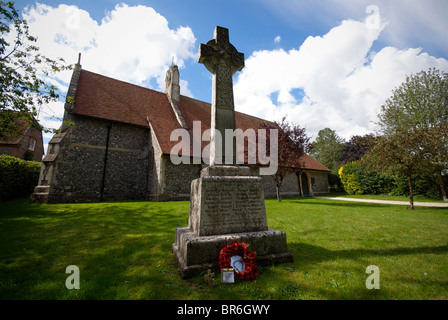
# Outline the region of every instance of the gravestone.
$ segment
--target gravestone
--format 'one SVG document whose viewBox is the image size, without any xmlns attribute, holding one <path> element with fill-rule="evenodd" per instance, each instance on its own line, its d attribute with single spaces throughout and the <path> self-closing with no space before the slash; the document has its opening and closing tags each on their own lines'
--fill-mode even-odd
<svg viewBox="0 0 448 320">
<path fill-rule="evenodd" d="M 201 44 L 199 48 L 199 63 L 203 63 L 213 76 L 211 116 L 210 165 L 202 170 L 199 178 L 192 181 L 191 188 L 189 223 L 188 227 L 177 227 L 176 232 L 176 238 L 173 244 L 173 251 L 179 263 L 182 277 L 186 278 L 200 271 L 217 266 L 219 251 L 226 245 L 233 242 L 245 242 L 251 250 L 257 252 L 257 263 L 278 263 L 292 261 L 292 254 L 287 251 L 286 236 L 284 232 L 268 228 L 264 200 L 264 191 L 261 177 L 252 173 L 248 166 L 236 166 L 236 144 L 233 140 L 233 148 L 227 155 L 225 151 L 225 129 L 235 129 L 235 118 L 232 77 L 235 72 L 241 70 L 244 66 L 244 54 L 238 52 L 229 41 L 228 29 L 217 26 L 214 33 L 214 38 L 205 44 Z M 219 145 L 214 138 L 215 129 L 221 133 L 223 144 Z"/>
</svg>

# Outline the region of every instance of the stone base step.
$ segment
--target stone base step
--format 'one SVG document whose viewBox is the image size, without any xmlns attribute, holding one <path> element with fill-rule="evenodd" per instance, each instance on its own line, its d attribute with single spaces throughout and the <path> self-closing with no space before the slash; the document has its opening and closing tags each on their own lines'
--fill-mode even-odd
<svg viewBox="0 0 448 320">
<path fill-rule="evenodd" d="M 34 193 L 43 193 L 48 194 L 50 190 L 50 186 L 36 186 L 34 190 Z"/>
<path fill-rule="evenodd" d="M 31 194 L 30 199 L 30 203 L 47 203 L 48 201 L 48 193 L 38 193 L 34 192 L 36 193 Z"/>
<path fill-rule="evenodd" d="M 220 249 L 231 242 L 245 242 L 251 251 L 255 251 L 257 255 L 256 260 L 258 264 L 273 264 L 289 262 L 293 261 L 293 254 L 287 251 L 286 236 L 284 232 L 269 228 L 267 231 L 248 232 L 210 236 L 197 236 L 187 227 L 178 227 L 176 230 L 176 241 L 173 245 L 172 248 L 180 266 L 180 273 L 182 278 L 188 278 L 210 268 L 218 266 L 218 258 Z"/>
</svg>

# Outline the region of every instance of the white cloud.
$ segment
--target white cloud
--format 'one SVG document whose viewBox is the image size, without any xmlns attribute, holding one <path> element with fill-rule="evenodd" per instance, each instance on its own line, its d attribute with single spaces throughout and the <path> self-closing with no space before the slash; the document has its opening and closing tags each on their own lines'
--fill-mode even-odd
<svg viewBox="0 0 448 320">
<path fill-rule="evenodd" d="M 119 4 L 111 11 L 106 13 L 104 18 L 99 22 L 95 21 L 88 12 L 77 7 L 61 4 L 57 7 L 36 3 L 36 5 L 27 7 L 23 10 L 23 18 L 27 20 L 32 35 L 38 37 L 37 45 L 45 56 L 55 59 L 61 57 L 68 63 L 76 63 L 79 52 L 83 53 L 81 63 L 84 69 L 95 72 L 121 80 L 163 91 L 165 87 L 165 76 L 173 57 L 180 69 L 184 67 L 187 60 L 196 58 L 195 37 L 191 28 L 181 26 L 176 29 L 170 29 L 168 21 L 151 7 L 141 6 L 129 6 L 125 4 Z M 40 121 L 46 128 L 60 128 L 64 105 L 61 101 L 43 107 L 40 113 Z M 63 98 L 68 87 L 72 72 L 67 71 L 58 73 L 47 81 L 61 89 Z M 183 95 L 193 96 L 186 80 L 181 80 L 181 91 Z M 45 134 L 45 145 L 52 134 Z"/>
<path fill-rule="evenodd" d="M 54 101 L 45 105 L 38 113 L 38 118 L 41 125 L 48 129 L 57 129 L 61 126 L 64 113 L 64 103 L 59 101 L 54 102 Z M 52 134 L 48 133 L 44 133 L 44 138 L 51 138 Z"/>
<path fill-rule="evenodd" d="M 319 130 L 328 127 L 334 129 L 346 139 L 355 134 L 365 134 L 374 130 L 380 108 L 393 89 L 404 81 L 406 75 L 433 67 L 448 71 L 448 61 L 430 56 L 421 49 L 413 49 L 399 50 L 393 47 L 386 47 L 377 52 L 372 52 L 372 45 L 386 27 L 384 21 L 378 29 L 370 30 L 363 21 L 345 20 L 339 25 L 333 28 L 324 36 L 308 37 L 299 48 L 286 51 L 282 49 L 254 52 L 246 61 L 246 65 L 235 83 L 235 98 L 237 110 L 263 118 L 278 120 L 287 113 L 289 119 L 307 128 L 307 132 L 315 138 Z M 298 89 L 303 93 L 304 97 L 298 97 L 293 92 Z M 278 93 L 277 100 L 272 96 Z"/>
<path fill-rule="evenodd" d="M 180 90 L 180 94 L 186 96 L 193 97 L 193 95 L 191 91 L 189 90 L 188 85 L 188 81 L 181 79 L 179 80 Z"/>
<path fill-rule="evenodd" d="M 31 34 L 38 36 L 38 45 L 43 53 L 50 57 L 62 57 L 69 63 L 77 62 L 78 52 L 82 52 L 82 62 L 83 68 L 122 80 L 140 85 L 156 80 L 157 89 L 163 90 L 165 74 L 174 56 L 179 67 L 183 69 L 186 60 L 195 58 L 195 44 L 196 40 L 190 28 L 181 26 L 174 30 L 169 28 L 167 20 L 152 8 L 140 5 L 131 7 L 124 4 L 119 4 L 102 19 L 100 23 L 91 18 L 89 13 L 74 6 L 61 5 L 54 7 L 39 3 L 34 6 L 28 7 L 24 10 L 24 18 L 29 22 Z M 69 83 L 71 72 L 58 75 L 65 83 Z"/>
<path fill-rule="evenodd" d="M 429 47 L 439 54 L 448 50 L 448 42 L 439 40 L 445 38 L 448 27 L 448 20 L 445 13 L 448 9 L 448 1 L 438 0 L 374 0 L 323 0 L 319 1 L 311 0 L 263 0 L 259 3 L 266 6 L 270 13 L 277 16 L 294 28 L 301 30 L 306 24 L 321 27 L 330 27 L 334 25 L 334 21 L 340 21 L 347 19 L 362 20 L 367 16 L 366 9 L 371 5 L 378 7 L 381 20 L 389 22 L 389 26 L 382 34 L 382 39 L 394 46 L 402 49 L 419 45 Z"/>
</svg>

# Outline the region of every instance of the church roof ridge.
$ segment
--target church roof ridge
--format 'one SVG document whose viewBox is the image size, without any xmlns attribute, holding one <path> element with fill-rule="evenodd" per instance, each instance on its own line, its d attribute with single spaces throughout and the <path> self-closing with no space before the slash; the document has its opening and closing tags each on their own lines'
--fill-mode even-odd
<svg viewBox="0 0 448 320">
<path fill-rule="evenodd" d="M 98 76 L 109 79 L 113 81 L 120 82 L 126 85 L 134 86 L 141 89 L 144 89 L 156 92 L 161 94 L 165 94 L 155 89 L 153 89 L 140 85 L 130 82 L 123 80 L 117 79 L 110 76 L 104 75 L 97 72 L 91 71 L 90 70 L 82 69 L 82 72 L 87 72 L 95 75 Z"/>
</svg>

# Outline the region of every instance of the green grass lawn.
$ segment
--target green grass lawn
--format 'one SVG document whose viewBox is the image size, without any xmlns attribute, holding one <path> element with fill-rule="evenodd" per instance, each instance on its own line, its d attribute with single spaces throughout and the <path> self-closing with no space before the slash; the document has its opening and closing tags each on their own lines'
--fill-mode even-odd
<svg viewBox="0 0 448 320">
<path fill-rule="evenodd" d="M 31 205 L 25 199 L 0 204 L 0 299 L 448 299 L 448 210 L 443 208 L 428 208 L 418 207 L 412 211 L 400 206 L 340 202 L 313 198 L 284 199 L 280 204 L 275 200 L 265 200 L 269 226 L 286 232 L 289 249 L 294 255 L 294 262 L 273 266 L 262 266 L 256 281 L 221 284 L 219 274 L 215 269 L 216 286 L 209 284 L 202 275 L 186 280 L 180 278 L 176 261 L 171 251 L 176 227 L 188 225 L 189 202 L 129 202 L 81 204 Z M 77 265 L 80 270 L 80 290 L 68 290 L 65 286 L 66 275 L 65 270 L 68 265 Z M 368 276 L 365 272 L 368 265 L 377 265 L 380 271 L 380 290 L 366 290 L 365 283 Z"/>
</svg>

